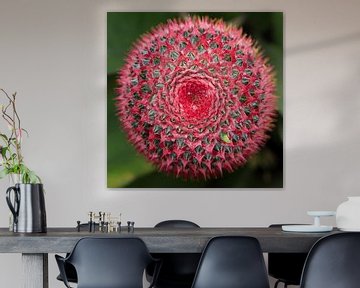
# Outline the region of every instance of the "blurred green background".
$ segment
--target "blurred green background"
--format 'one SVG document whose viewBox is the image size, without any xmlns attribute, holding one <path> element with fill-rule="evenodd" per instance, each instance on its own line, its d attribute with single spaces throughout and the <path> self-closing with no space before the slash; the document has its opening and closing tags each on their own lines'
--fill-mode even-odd
<svg viewBox="0 0 360 288">
<path fill-rule="evenodd" d="M 190 188 L 194 187 L 203 188 L 283 188 L 283 183 L 283 12 L 251 12 L 243 13 L 239 12 L 189 13 L 161 12 L 157 13 L 151 12 L 107 12 L 107 19 L 107 184 L 108 188 L 132 187 L 137 188 Z M 128 141 L 115 114 L 115 91 L 117 72 L 122 67 L 124 59 L 132 44 L 138 37 L 160 23 L 165 23 L 169 19 L 182 17 L 189 15 L 209 16 L 211 18 L 221 18 L 225 21 L 243 28 L 244 32 L 257 41 L 263 49 L 264 54 L 275 68 L 277 81 L 278 111 L 276 126 L 271 133 L 271 137 L 263 148 L 249 160 L 245 166 L 239 168 L 232 173 L 225 173 L 222 178 L 205 181 L 195 180 L 197 181 L 183 180 L 160 172 L 142 156 L 138 154 Z"/>
</svg>

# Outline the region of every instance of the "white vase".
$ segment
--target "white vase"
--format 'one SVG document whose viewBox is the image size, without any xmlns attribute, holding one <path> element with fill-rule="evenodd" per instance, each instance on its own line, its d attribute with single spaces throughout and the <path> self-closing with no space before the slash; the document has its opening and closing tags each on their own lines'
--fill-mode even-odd
<svg viewBox="0 0 360 288">
<path fill-rule="evenodd" d="M 360 196 L 354 196 L 352 197 L 348 197 L 348 200 L 340 204 L 337 209 L 336 214 L 336 223 L 338 228 L 343 231 L 360 231 Z"/>
</svg>

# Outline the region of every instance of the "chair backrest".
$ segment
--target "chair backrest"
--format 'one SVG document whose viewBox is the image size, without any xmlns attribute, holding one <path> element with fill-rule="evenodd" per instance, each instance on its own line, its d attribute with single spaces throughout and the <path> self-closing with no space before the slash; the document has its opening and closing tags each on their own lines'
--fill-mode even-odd
<svg viewBox="0 0 360 288">
<path fill-rule="evenodd" d="M 300 283 L 301 276 L 304 265 L 307 255 L 307 253 L 268 253 L 268 271 L 269 275 L 289 285 L 299 285 Z M 282 225 L 290 225 L 288 224 L 270 224 L 269 228 L 281 228 Z"/>
<path fill-rule="evenodd" d="M 192 288 L 268 288 L 269 284 L 265 264 L 260 245 L 256 238 L 245 236 L 219 236 L 211 239 L 208 243 L 203 252 L 195 277 Z"/>
<path fill-rule="evenodd" d="M 154 227 L 157 228 L 200 228 L 200 226 L 193 222 L 186 220 L 166 220 L 156 224 Z"/>
<path fill-rule="evenodd" d="M 143 274 L 145 269 L 153 260 L 144 242 L 138 238 L 82 238 L 77 243 L 67 260 L 70 263 L 75 267 L 78 279 L 78 288 L 100 288 L 143 288 Z"/>
<path fill-rule="evenodd" d="M 155 257 L 162 260 L 162 266 L 157 280 L 156 287 L 162 288 L 163 287 L 190 287 L 193 281 L 194 276 L 200 259 L 201 253 L 159 253 L 154 255 Z M 180 228 L 200 228 L 200 226 L 193 222 L 186 220 L 166 220 L 156 224 L 154 228 L 169 228 L 173 229 Z M 148 270 L 148 274 L 152 275 L 152 271 Z"/>
<path fill-rule="evenodd" d="M 310 251 L 307 260 L 306 260 L 300 287 L 305 288 L 356 288 L 360 287 L 360 232 L 348 232 L 329 235 L 322 238 L 316 242 Z"/>
</svg>

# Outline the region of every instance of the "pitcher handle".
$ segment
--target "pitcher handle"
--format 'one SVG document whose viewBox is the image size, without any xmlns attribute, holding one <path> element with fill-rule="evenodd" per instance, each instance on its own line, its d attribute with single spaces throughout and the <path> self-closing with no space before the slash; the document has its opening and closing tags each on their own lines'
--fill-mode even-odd
<svg viewBox="0 0 360 288">
<path fill-rule="evenodd" d="M 6 200 L 10 210 L 12 213 L 14 217 L 14 223 L 16 224 L 18 220 L 19 211 L 20 197 L 20 191 L 14 186 L 10 187 L 9 187 L 6 192 Z M 14 204 L 12 204 L 11 199 L 11 191 L 14 191 Z"/>
</svg>

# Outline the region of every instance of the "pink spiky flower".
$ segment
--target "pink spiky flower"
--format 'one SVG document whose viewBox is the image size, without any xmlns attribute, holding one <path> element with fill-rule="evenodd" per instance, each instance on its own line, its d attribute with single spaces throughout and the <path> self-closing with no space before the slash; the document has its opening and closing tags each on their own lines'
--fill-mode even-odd
<svg viewBox="0 0 360 288">
<path fill-rule="evenodd" d="M 190 17 L 180 20 L 170 20 L 166 25 L 159 25 L 149 33 L 141 36 L 127 56 L 125 64 L 119 73 L 116 102 L 117 114 L 130 141 L 140 153 L 164 172 L 171 173 L 184 178 L 201 178 L 206 179 L 220 177 L 224 170 L 230 172 L 244 164 L 251 155 L 258 151 L 268 137 L 266 133 L 272 129 L 276 111 L 275 83 L 272 70 L 251 38 L 243 34 L 241 30 L 220 20 L 211 20 L 207 18 Z"/>
</svg>

